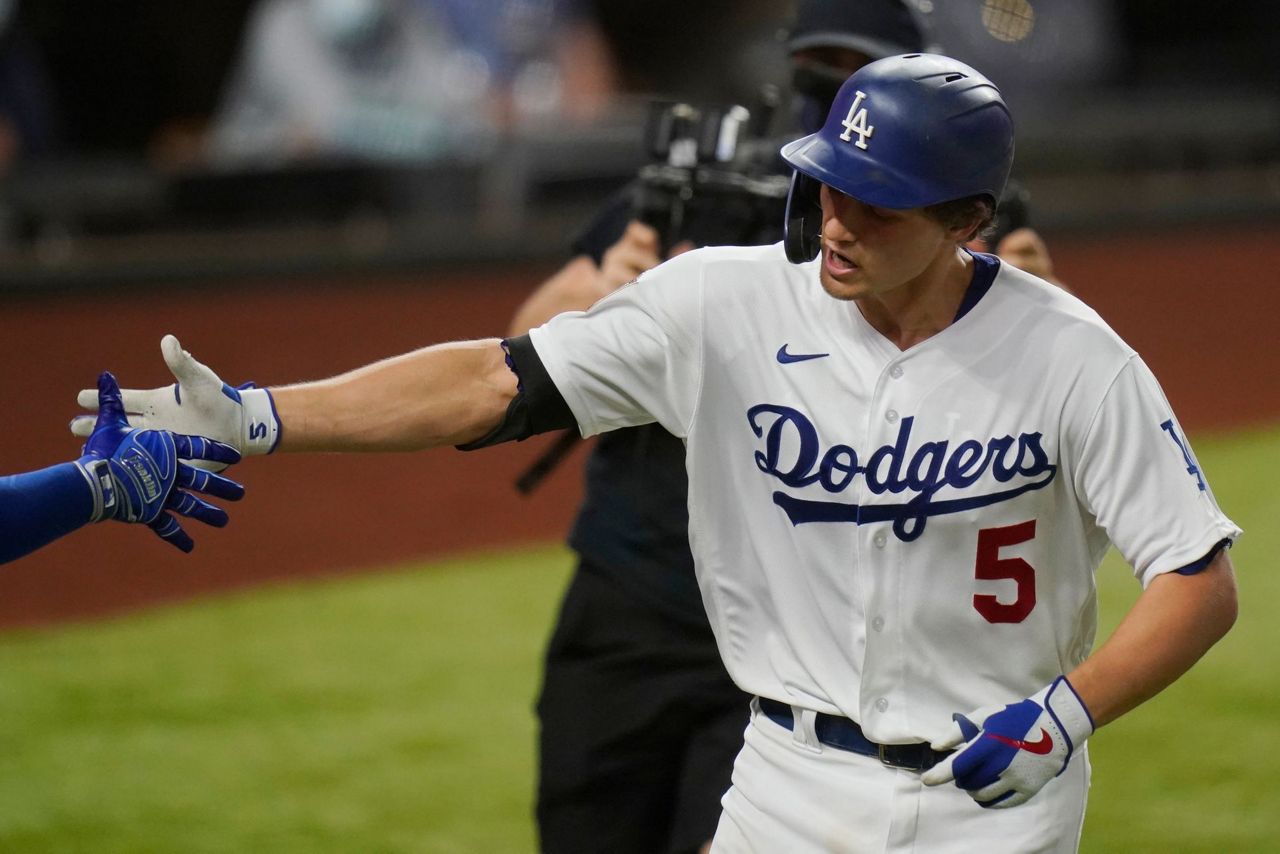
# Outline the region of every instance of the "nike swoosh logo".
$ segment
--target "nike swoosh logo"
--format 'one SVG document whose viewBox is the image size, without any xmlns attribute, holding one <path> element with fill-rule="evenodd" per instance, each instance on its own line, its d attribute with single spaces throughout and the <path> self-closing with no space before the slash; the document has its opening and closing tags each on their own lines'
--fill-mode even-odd
<svg viewBox="0 0 1280 854">
<path fill-rule="evenodd" d="M 1053 748 L 1053 742 L 1051 737 L 1043 727 L 1040 732 L 1040 738 L 1034 742 L 1019 739 L 1015 739 L 993 733 L 987 733 L 987 736 L 1009 746 L 1038 755 L 1047 755 Z"/>
<path fill-rule="evenodd" d="M 829 356 L 829 353 L 802 354 L 792 354 L 787 351 L 788 344 L 784 344 L 779 350 L 776 355 L 777 361 L 782 364 L 787 364 L 806 361 L 825 357 Z"/>
</svg>

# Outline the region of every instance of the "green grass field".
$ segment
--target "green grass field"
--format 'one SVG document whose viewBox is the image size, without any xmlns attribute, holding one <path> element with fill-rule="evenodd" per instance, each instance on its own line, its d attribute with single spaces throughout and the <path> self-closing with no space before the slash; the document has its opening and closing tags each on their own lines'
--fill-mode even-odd
<svg viewBox="0 0 1280 854">
<path fill-rule="evenodd" d="M 541 653 L 571 561 L 565 550 L 549 548 L 313 583 L 265 588 L 113 620 L 0 635 L 0 852 L 513 852 L 532 852 L 533 701 Z M 1280 687 L 1275 660 L 1280 634 L 1271 606 L 1280 607 L 1280 576 L 1264 567 L 1280 547 L 1280 430 L 1197 440 L 1197 450 L 1220 501 L 1247 533 L 1233 553 L 1240 576 L 1243 614 L 1233 633 L 1178 685 L 1091 739 L 1094 773 L 1084 852 L 1271 852 L 1280 850 Z M 1138 592 L 1126 568 L 1111 559 L 1102 571 L 1103 637 Z"/>
</svg>

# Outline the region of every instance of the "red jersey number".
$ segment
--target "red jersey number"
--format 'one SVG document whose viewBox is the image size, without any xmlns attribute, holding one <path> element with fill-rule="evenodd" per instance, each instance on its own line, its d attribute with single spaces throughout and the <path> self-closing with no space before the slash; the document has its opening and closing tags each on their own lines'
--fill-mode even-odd
<svg viewBox="0 0 1280 854">
<path fill-rule="evenodd" d="M 974 594 L 973 607 L 990 623 L 1020 623 L 1030 614 L 1036 603 L 1035 569 L 1020 557 L 1000 557 L 1001 548 L 1029 541 L 1035 537 L 1035 519 L 1004 527 L 981 529 L 978 533 L 975 574 L 977 580 L 1013 580 L 1016 585 L 1016 598 L 1011 602 L 1002 602 L 997 596 L 989 594 Z"/>
</svg>

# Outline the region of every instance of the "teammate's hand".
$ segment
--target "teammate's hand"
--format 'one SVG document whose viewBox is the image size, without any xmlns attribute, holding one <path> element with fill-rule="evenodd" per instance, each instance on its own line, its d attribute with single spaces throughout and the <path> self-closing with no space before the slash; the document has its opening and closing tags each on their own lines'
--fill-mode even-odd
<svg viewBox="0 0 1280 854">
<path fill-rule="evenodd" d="M 1047 687 L 1030 698 L 1004 707 L 995 706 L 979 709 L 966 715 L 955 714 L 951 732 L 931 745 L 934 750 L 944 751 L 967 745 L 923 774 L 922 781 L 927 785 L 934 786 L 953 781 L 968 792 L 980 806 L 1001 808 L 1016 806 L 1030 799 L 1051 779 L 1063 771 L 1073 753 L 1093 731 L 1093 722 L 1088 711 L 1065 677 L 1060 676 Z"/>
<path fill-rule="evenodd" d="M 132 426 L 138 428 L 155 428 L 209 437 L 231 446 L 246 456 L 270 453 L 279 440 L 280 425 L 270 393 L 265 389 L 253 388 L 251 383 L 236 389 L 227 385 L 209 368 L 194 359 L 173 335 L 166 335 L 161 342 L 162 356 L 177 382 L 173 385 L 147 390 L 126 390 L 122 392 L 124 409 Z M 77 416 L 71 423 L 71 431 L 78 436 L 88 436 L 93 428 L 93 416 Z M 92 411 L 98 407 L 98 394 L 92 389 L 80 391 L 77 401 L 82 407 Z"/>
<path fill-rule="evenodd" d="M 93 522 L 109 519 L 149 525 L 159 536 L 184 552 L 190 552 L 195 544 L 168 510 L 218 528 L 227 525 L 227 513 L 183 489 L 193 490 L 229 500 L 240 500 L 245 489 L 227 478 L 180 463 L 179 459 L 207 460 L 226 465 L 239 461 L 241 455 L 229 445 L 204 438 L 155 430 L 131 429 L 127 422 L 119 388 L 113 375 L 106 371 L 99 376 L 97 393 L 99 412 L 81 457 L 75 463 L 85 475 L 94 493 Z"/>
</svg>

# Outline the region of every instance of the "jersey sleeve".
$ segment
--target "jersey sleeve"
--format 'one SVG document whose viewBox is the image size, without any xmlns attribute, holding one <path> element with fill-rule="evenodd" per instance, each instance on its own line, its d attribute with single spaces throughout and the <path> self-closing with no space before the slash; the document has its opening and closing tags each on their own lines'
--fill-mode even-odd
<svg viewBox="0 0 1280 854">
<path fill-rule="evenodd" d="M 1232 542 L 1242 531 L 1220 510 L 1204 474 L 1154 375 L 1138 356 L 1131 356 L 1107 391 L 1086 434 L 1076 478 L 1076 488 L 1096 520 L 1131 567 L 1144 587 L 1157 575 L 1193 566 L 1225 541 Z"/>
<path fill-rule="evenodd" d="M 573 413 L 584 437 L 620 428 L 656 422 L 677 437 L 686 437 L 699 393 L 702 373 L 702 267 L 696 250 L 670 260 L 597 302 L 588 312 L 567 312 L 530 331 L 531 340 L 548 373 Z"/>
<path fill-rule="evenodd" d="M 94 511 L 93 490 L 82 470 L 73 463 L 63 463 L 33 472 L 0 477 L 0 564 L 16 559 L 88 523 Z"/>
</svg>

